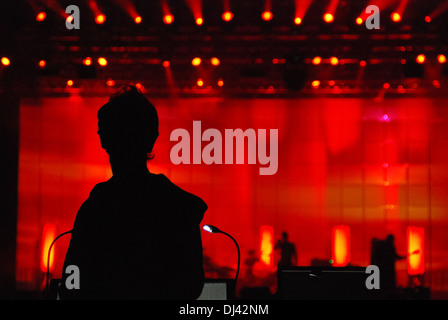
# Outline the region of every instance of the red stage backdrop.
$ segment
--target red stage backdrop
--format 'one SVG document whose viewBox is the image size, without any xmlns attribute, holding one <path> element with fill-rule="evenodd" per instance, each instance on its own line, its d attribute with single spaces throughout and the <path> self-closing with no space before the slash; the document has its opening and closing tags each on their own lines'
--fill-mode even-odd
<svg viewBox="0 0 448 320">
<path fill-rule="evenodd" d="M 349 231 L 348 256 L 352 265 L 366 266 L 370 264 L 370 245 L 373 237 L 384 238 L 389 234 L 395 234 L 397 252 L 404 255 L 409 248 L 407 230 L 409 226 L 423 228 L 423 258 L 426 284 L 434 290 L 447 289 L 448 285 L 443 280 L 448 269 L 448 213 L 448 100 L 412 98 L 386 99 L 330 98 L 312 99 L 253 99 L 192 98 L 188 99 L 152 99 L 160 116 L 160 137 L 154 149 L 155 157 L 149 164 L 150 172 L 164 174 L 181 187 L 203 198 L 210 207 L 202 223 L 215 225 L 234 236 L 240 244 L 243 263 L 251 249 L 272 266 L 269 254 L 274 258 L 271 241 L 276 241 L 284 230 L 297 247 L 299 265 L 309 265 L 314 258 L 328 261 L 332 258 L 332 227 L 347 226 Z M 83 98 L 74 96 L 67 98 L 44 98 L 38 101 L 22 101 L 20 119 L 19 208 L 17 246 L 17 280 L 22 288 L 37 288 L 44 279 L 41 271 L 43 228 L 47 223 L 56 225 L 58 234 L 71 229 L 77 211 L 95 184 L 111 177 L 107 154 L 101 149 L 97 132 L 96 112 L 108 98 Z M 278 172 L 274 175 L 259 175 L 260 164 L 187 164 L 173 165 L 170 159 L 170 150 L 177 143 L 170 141 L 171 131 L 182 127 L 192 134 L 194 120 L 201 120 L 202 131 L 211 128 L 217 129 L 224 135 L 224 129 L 278 129 Z M 204 253 L 220 266 L 235 268 L 237 260 L 234 244 L 223 235 L 213 235 L 203 232 Z M 55 246 L 53 278 L 60 275 L 70 236 L 64 236 Z M 399 285 L 408 286 L 406 258 L 397 263 Z M 265 230 L 273 230 L 274 237 L 270 236 Z"/>
</svg>

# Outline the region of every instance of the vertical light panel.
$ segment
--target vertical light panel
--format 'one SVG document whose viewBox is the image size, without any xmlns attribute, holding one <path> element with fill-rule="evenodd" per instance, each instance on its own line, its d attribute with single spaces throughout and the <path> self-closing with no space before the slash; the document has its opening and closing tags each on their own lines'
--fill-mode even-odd
<svg viewBox="0 0 448 320">
<path fill-rule="evenodd" d="M 54 224 L 48 223 L 43 226 L 42 234 L 41 257 L 41 271 L 46 273 L 47 269 L 48 255 L 48 251 L 53 240 L 56 238 L 57 234 L 57 226 Z M 51 252 L 49 261 L 50 267 L 50 271 L 52 271 L 54 267 L 54 247 Z"/>
<path fill-rule="evenodd" d="M 423 274 L 425 270 L 424 253 L 424 228 L 420 227 L 411 226 L 407 228 L 407 248 L 408 252 L 407 263 L 408 275 L 419 275 Z"/>
<path fill-rule="evenodd" d="M 267 265 L 268 266 L 273 266 L 273 256 L 274 236 L 274 232 L 273 227 L 265 225 L 264 225 L 260 227 L 260 243 L 261 261 Z"/>
<path fill-rule="evenodd" d="M 346 266 L 350 261 L 350 227 L 342 225 L 332 227 L 332 254 L 333 266 L 338 267 Z"/>
</svg>

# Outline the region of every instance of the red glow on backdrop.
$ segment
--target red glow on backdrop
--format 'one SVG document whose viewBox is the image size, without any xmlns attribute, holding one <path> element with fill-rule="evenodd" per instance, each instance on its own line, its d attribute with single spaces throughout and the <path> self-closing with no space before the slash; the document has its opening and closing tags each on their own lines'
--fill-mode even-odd
<svg viewBox="0 0 448 320">
<path fill-rule="evenodd" d="M 264 225 L 260 227 L 260 260 L 265 264 L 270 267 L 272 267 L 274 263 L 273 259 L 274 247 L 274 230 L 272 226 L 271 226 Z"/>
<path fill-rule="evenodd" d="M 177 99 L 154 99 L 162 125 L 154 156 L 148 165 L 151 172 L 164 174 L 181 187 L 202 197 L 210 207 L 202 223 L 215 225 L 236 237 L 243 253 L 260 247 L 260 226 L 268 226 L 288 232 L 290 241 L 296 243 L 299 254 L 299 265 L 309 265 L 313 258 L 332 259 L 333 239 L 331 225 L 350 225 L 350 264 L 367 266 L 370 261 L 369 247 L 373 237 L 381 238 L 393 231 L 398 251 L 405 252 L 407 244 L 407 226 L 425 223 L 429 227 L 425 230 L 432 241 L 425 254 L 431 254 L 432 271 L 448 266 L 445 253 L 448 248 L 445 238 L 448 222 L 444 213 L 446 207 L 448 151 L 446 147 L 448 110 L 436 106 L 447 104 L 447 99 L 407 98 L 381 100 L 344 98 L 310 99 Z M 36 221 L 54 221 L 60 231 L 71 229 L 77 211 L 95 184 L 109 179 L 111 175 L 107 154 L 101 148 L 97 133 L 97 111 L 108 99 L 91 97 L 73 100 L 62 98 L 43 98 L 38 106 L 23 100 L 20 110 L 19 198 L 17 230 L 17 278 L 24 282 L 33 281 L 27 270 L 40 270 L 41 230 Z M 191 130 L 191 119 L 200 119 L 204 128 L 215 128 L 223 132 L 228 128 L 279 128 L 279 172 L 273 176 L 259 176 L 257 167 L 250 165 L 172 165 L 169 156 L 171 147 L 170 134 L 176 127 Z M 234 267 L 235 262 L 235 246 L 217 237 L 204 236 L 205 251 L 218 265 Z M 69 240 L 61 240 L 54 257 L 55 273 L 60 271 Z M 407 286 L 407 264 L 397 264 L 398 283 Z M 380 121 L 386 113 L 390 122 Z M 434 116 L 442 121 L 433 122 Z"/>
<path fill-rule="evenodd" d="M 350 261 L 350 227 L 342 225 L 332 227 L 332 254 L 333 266 L 338 267 L 342 267 L 347 265 Z"/>
<path fill-rule="evenodd" d="M 54 224 L 48 223 L 43 226 L 42 234 L 41 249 L 41 271 L 46 273 L 48 264 L 48 252 L 53 241 L 57 236 L 57 226 Z M 55 252 L 55 246 L 54 244 L 51 253 L 50 252 L 49 267 L 50 271 L 54 270 Z"/>
<path fill-rule="evenodd" d="M 411 226 L 407 228 L 407 251 L 408 255 L 407 260 L 407 269 L 409 275 L 422 275 L 425 271 L 425 267 L 424 254 L 425 250 L 424 245 L 424 228 Z"/>
</svg>

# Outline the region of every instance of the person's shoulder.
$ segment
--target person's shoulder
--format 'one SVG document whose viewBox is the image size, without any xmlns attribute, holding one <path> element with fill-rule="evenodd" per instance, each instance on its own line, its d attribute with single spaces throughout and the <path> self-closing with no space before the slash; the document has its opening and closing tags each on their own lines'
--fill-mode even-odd
<svg viewBox="0 0 448 320">
<path fill-rule="evenodd" d="M 178 209 L 184 209 L 188 211 L 193 211 L 199 213 L 202 220 L 203 215 L 208 208 L 208 207 L 204 200 L 198 196 L 187 191 L 183 189 L 170 180 L 168 177 L 163 174 L 154 174 L 153 177 L 158 180 L 158 183 L 161 189 L 165 194 L 169 198 L 174 202 L 172 203 L 180 208 Z"/>
</svg>

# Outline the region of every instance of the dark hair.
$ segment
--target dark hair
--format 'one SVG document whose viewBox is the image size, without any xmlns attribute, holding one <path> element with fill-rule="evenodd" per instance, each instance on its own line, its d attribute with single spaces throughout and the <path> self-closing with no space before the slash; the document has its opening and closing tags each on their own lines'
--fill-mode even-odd
<svg viewBox="0 0 448 320">
<path fill-rule="evenodd" d="M 98 119 L 98 133 L 100 137 L 102 147 L 109 153 L 122 153 L 126 152 L 141 153 L 145 152 L 148 160 L 153 158 L 152 151 L 155 142 L 159 134 L 158 130 L 159 122 L 157 112 L 155 108 L 141 92 L 134 85 L 127 85 L 111 96 L 108 102 L 100 108 L 97 115 Z"/>
</svg>

